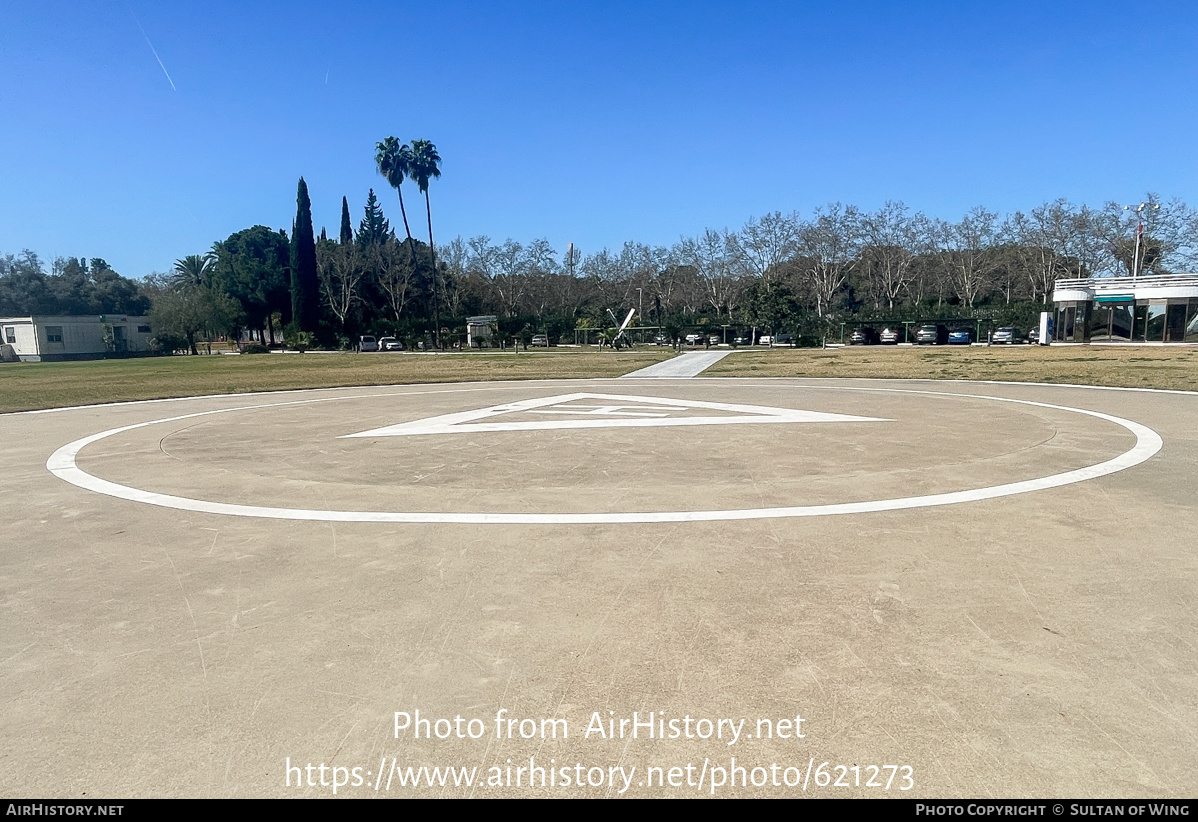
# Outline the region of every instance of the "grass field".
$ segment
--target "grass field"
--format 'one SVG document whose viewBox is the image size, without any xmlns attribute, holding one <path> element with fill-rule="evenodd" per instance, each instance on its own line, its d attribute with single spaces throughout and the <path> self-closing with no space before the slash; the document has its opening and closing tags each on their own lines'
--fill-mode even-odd
<svg viewBox="0 0 1198 822">
<path fill-rule="evenodd" d="M 735 353 L 704 372 L 704 376 L 724 376 L 955 379 L 1077 384 L 1191 390 L 1198 390 L 1198 349 L 1160 346 L 1023 346 L 979 347 L 920 347 L 860 346 L 831 349 L 797 349 L 747 350 Z"/>
<path fill-rule="evenodd" d="M 214 394 L 324 387 L 493 380 L 595 378 L 616 377 L 670 357 L 670 349 L 646 347 L 630 352 L 559 350 L 526 353 L 273 355 L 174 357 L 58 363 L 0 364 L 0 412 L 134 400 Z M 974 379 L 1198 390 L 1198 348 L 1052 346 L 895 348 L 874 346 L 836 349 L 739 350 L 702 374 L 706 377 L 792 377 Z"/>
<path fill-rule="evenodd" d="M 519 353 L 391 354 L 326 354 L 229 356 L 183 356 L 74 362 L 0 364 L 0 412 L 135 400 L 245 392 L 345 386 L 499 380 L 615 377 L 668 358 L 670 349 L 645 348 L 631 353 L 563 350 Z"/>
</svg>

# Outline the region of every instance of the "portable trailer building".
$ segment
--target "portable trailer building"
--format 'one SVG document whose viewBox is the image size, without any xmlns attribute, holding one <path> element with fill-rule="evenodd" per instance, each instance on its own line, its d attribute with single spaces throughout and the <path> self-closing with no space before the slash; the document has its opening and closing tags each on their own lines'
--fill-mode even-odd
<svg viewBox="0 0 1198 822">
<path fill-rule="evenodd" d="M 12 346 L 18 358 L 23 361 L 53 361 L 77 359 L 98 359 L 106 356 L 130 353 L 149 353 L 152 334 L 148 319 L 142 316 L 118 315 L 86 315 L 82 316 L 37 316 L 0 318 L 0 343 Z"/>
</svg>

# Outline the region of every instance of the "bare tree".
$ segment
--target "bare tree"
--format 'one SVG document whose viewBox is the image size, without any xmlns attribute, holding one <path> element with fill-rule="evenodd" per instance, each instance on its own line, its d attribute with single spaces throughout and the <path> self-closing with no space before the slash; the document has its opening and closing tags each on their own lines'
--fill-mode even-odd
<svg viewBox="0 0 1198 822">
<path fill-rule="evenodd" d="M 438 255 L 443 268 L 439 267 L 439 277 L 442 281 L 439 290 L 443 297 L 443 304 L 449 316 L 458 316 L 464 299 L 470 290 L 470 278 L 467 265 L 468 257 L 468 248 L 460 236 L 440 247 Z"/>
<path fill-rule="evenodd" d="M 958 224 L 941 224 L 942 230 L 940 241 L 942 249 L 946 251 L 949 264 L 949 281 L 958 299 L 967 306 L 972 307 L 977 299 L 991 288 L 991 250 L 998 233 L 997 214 L 979 206 L 970 210 Z"/>
<path fill-rule="evenodd" d="M 344 245 L 323 241 L 316 245 L 317 271 L 321 293 L 328 308 L 344 327 L 349 314 L 361 300 L 360 288 L 368 270 L 362 249 L 355 243 Z"/>
<path fill-rule="evenodd" d="M 1069 272 L 1079 277 L 1098 274 L 1113 267 L 1108 238 L 1115 233 L 1108 225 L 1111 218 L 1101 209 L 1092 209 L 1084 205 L 1073 214 L 1069 233 L 1068 254 L 1077 261 L 1077 270 Z"/>
<path fill-rule="evenodd" d="M 710 305 L 718 317 L 722 315 L 731 322 L 732 311 L 736 308 L 742 284 L 735 274 L 735 264 L 738 251 L 736 239 L 726 231 L 716 231 L 709 229 L 695 238 L 684 238 L 677 247 L 676 254 L 680 261 L 694 269 L 702 284 L 706 303 Z"/>
<path fill-rule="evenodd" d="M 403 247 L 395 237 L 391 236 L 383 242 L 367 246 L 363 252 L 367 255 L 367 263 L 375 275 L 375 280 L 386 299 L 389 312 L 396 321 L 400 320 L 414 289 L 415 281 L 415 271 L 411 255 L 400 251 Z"/>
<path fill-rule="evenodd" d="M 1176 198 L 1165 203 L 1158 194 L 1149 192 L 1138 210 L 1109 201 L 1104 208 L 1108 232 L 1108 252 L 1124 274 L 1139 272 L 1167 273 L 1176 268 L 1185 269 L 1193 266 L 1198 259 L 1198 215 L 1183 202 Z"/>
<path fill-rule="evenodd" d="M 803 224 L 799 231 L 799 245 L 803 268 L 802 273 L 804 283 L 814 297 L 817 316 L 825 317 L 837 292 L 843 287 L 858 261 L 861 236 L 861 214 L 854 206 L 843 206 L 839 203 L 817 210 L 812 221 Z"/>
<path fill-rule="evenodd" d="M 493 245 L 488 237 L 482 236 L 470 240 L 466 263 L 468 270 L 477 274 L 489 284 L 495 302 L 504 316 L 515 317 L 528 307 L 527 300 L 533 290 L 535 281 L 556 271 L 557 266 L 554 257 L 555 251 L 545 239 L 534 240 L 527 246 L 509 239 L 499 246 Z"/>
<path fill-rule="evenodd" d="M 775 212 L 758 219 L 751 219 L 736 235 L 728 235 L 732 242 L 731 247 L 743 273 L 760 279 L 768 291 L 776 281 L 785 278 L 788 273 L 787 265 L 793 260 L 801 244 L 800 221 L 796 214 L 784 215 L 780 212 Z"/>
<path fill-rule="evenodd" d="M 1005 238 L 1018 246 L 1033 298 L 1047 303 L 1058 277 L 1068 273 L 1069 244 L 1076 226 L 1074 210 L 1063 198 L 1034 208 L 1027 216 L 1018 211 L 1004 222 L 1002 233 Z M 1007 302 L 1010 302 L 1012 282 L 1005 282 Z"/>
<path fill-rule="evenodd" d="M 908 215 L 908 207 L 900 202 L 888 201 L 882 208 L 861 218 L 862 254 L 870 294 L 877 308 L 884 302 L 887 308 L 892 309 L 910 285 L 914 275 L 912 265 L 917 255 L 923 248 L 927 220 L 921 214 L 913 218 Z"/>
</svg>

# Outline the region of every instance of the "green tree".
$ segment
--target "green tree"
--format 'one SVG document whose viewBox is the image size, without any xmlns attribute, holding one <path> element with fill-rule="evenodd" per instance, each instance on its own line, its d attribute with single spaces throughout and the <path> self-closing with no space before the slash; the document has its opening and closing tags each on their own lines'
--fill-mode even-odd
<svg viewBox="0 0 1198 822">
<path fill-rule="evenodd" d="M 319 286 L 316 260 L 315 241 L 311 213 L 311 204 L 305 180 L 301 177 L 298 184 L 297 199 L 297 217 L 292 241 L 291 262 L 291 288 L 293 321 L 297 323 L 301 331 L 314 332 L 318 329 L 320 317 Z"/>
<path fill-rule="evenodd" d="M 376 162 L 379 173 L 386 178 L 391 186 L 397 191 L 410 254 L 412 253 L 412 237 L 403 200 L 401 186 L 411 169 L 412 152 L 407 144 L 400 144 L 396 137 L 390 136 L 376 144 Z"/>
<path fill-rule="evenodd" d="M 215 256 L 211 253 L 201 255 L 190 255 L 175 262 L 171 278 L 172 282 L 179 284 L 208 285 L 215 262 Z"/>
<path fill-rule="evenodd" d="M 763 281 L 756 280 L 745 287 L 741 302 L 741 308 L 746 323 L 759 329 L 775 333 L 780 329 L 796 327 L 799 317 L 800 309 L 794 294 L 785 283 L 776 283 L 771 287 Z"/>
<path fill-rule="evenodd" d="M 363 219 L 360 224 L 356 240 L 359 245 L 376 245 L 385 241 L 391 234 L 389 222 L 384 216 L 373 189 L 370 189 Z M 346 218 L 343 214 L 343 223 Z"/>
<path fill-rule="evenodd" d="M 432 266 L 431 279 L 433 294 L 433 310 L 434 326 L 438 347 L 440 344 L 439 293 L 435 247 L 433 241 L 431 214 L 431 206 L 429 196 L 429 181 L 440 177 L 440 165 L 441 159 L 434 144 L 429 141 L 420 139 L 412 141 L 408 170 L 409 177 L 417 183 L 419 190 L 425 197 L 429 236 L 429 249 Z"/>
<path fill-rule="evenodd" d="M 186 340 L 191 353 L 198 354 L 196 342 L 201 334 L 231 333 L 240 322 L 242 314 L 238 301 L 215 288 L 191 282 L 177 281 L 157 295 L 150 310 L 150 322 L 158 338 L 180 337 Z"/>
<path fill-rule="evenodd" d="M 273 343 L 274 333 L 272 315 L 278 311 L 284 324 L 291 323 L 292 303 L 289 285 L 291 247 L 285 232 L 272 230 L 264 226 L 255 226 L 230 235 L 225 241 L 215 243 L 213 251 L 216 259 L 211 276 L 212 285 L 221 292 L 238 300 L 241 305 L 247 327 L 262 332 L 263 342 L 268 326 Z"/>
<path fill-rule="evenodd" d="M 340 245 L 346 245 L 352 243 L 354 239 L 347 198 L 343 196 L 340 232 Z"/>
</svg>

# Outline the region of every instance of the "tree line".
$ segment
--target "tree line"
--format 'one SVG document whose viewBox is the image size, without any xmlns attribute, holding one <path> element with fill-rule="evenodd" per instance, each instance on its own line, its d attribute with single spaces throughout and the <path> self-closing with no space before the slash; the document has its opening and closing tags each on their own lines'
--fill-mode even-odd
<svg viewBox="0 0 1198 822">
<path fill-rule="evenodd" d="M 297 193 L 297 215 L 290 232 L 255 225 L 214 244 L 209 253 L 181 258 L 169 274 L 153 276 L 125 296 L 153 302 L 152 324 L 175 347 L 191 347 L 204 336 L 252 333 L 263 343 L 348 348 L 360 334 L 390 335 L 443 348 L 461 338 L 467 315 L 494 314 L 504 333 L 537 331 L 568 339 L 578 329 L 604 329 L 614 313 L 638 309 L 638 325 L 659 327 L 676 336 L 682 329 L 703 326 L 757 327 L 816 340 L 844 322 L 929 319 L 933 317 L 989 317 L 1005 323 L 1027 320 L 1048 301 L 1058 278 L 1192 272 L 1198 262 L 1198 215 L 1181 201 L 1148 196 L 1138 209 L 1110 203 L 1096 209 L 1059 200 L 1004 216 L 977 206 L 956 222 L 930 217 L 893 201 L 874 211 L 833 203 L 806 216 L 777 212 L 749 220 L 736 231 L 709 229 L 667 247 L 634 242 L 584 255 L 571 248 L 560 254 L 547 240 L 496 242 L 483 235 L 434 247 L 429 182 L 440 176 L 440 156 L 427 140 L 405 145 L 390 137 L 376 145 L 376 167 L 398 194 L 404 236 L 391 225 L 375 192 L 370 190 L 355 230 L 347 198 L 343 197 L 339 235 L 313 237 L 308 189 L 301 177 Z M 57 262 L 42 291 L 75 297 L 93 308 L 102 304 L 97 295 L 120 291 L 102 260 Z M 403 181 L 415 182 L 426 203 L 428 242 L 412 236 L 403 196 Z M 0 304 L 13 291 L 34 292 L 28 264 L 10 257 L 0 267 Z"/>
<path fill-rule="evenodd" d="M 18 255 L 0 255 L 0 316 L 116 314 L 146 315 L 152 303 L 140 282 L 120 276 L 103 258 L 57 258 L 53 260 L 49 271 L 36 253 L 27 250 Z"/>
</svg>

